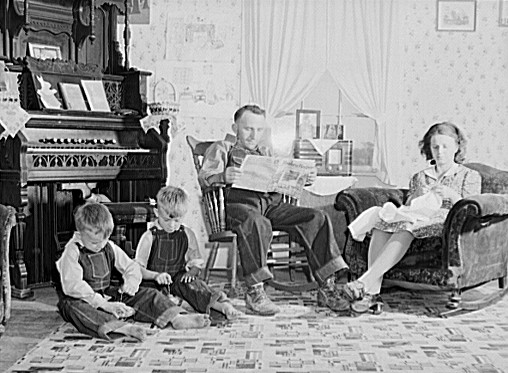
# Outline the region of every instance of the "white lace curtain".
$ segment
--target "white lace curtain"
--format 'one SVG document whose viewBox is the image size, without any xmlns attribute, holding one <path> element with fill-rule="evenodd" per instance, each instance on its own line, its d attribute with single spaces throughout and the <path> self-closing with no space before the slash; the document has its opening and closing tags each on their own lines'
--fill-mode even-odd
<svg viewBox="0 0 508 373">
<path fill-rule="evenodd" d="M 376 121 L 374 167 L 380 170 L 379 177 L 389 183 L 397 171 L 390 169 L 398 144 L 398 124 L 396 116 L 397 91 L 399 86 L 398 47 L 399 0 L 244 0 L 243 19 L 244 30 L 243 41 L 243 64 L 250 100 L 264 107 L 268 114 L 276 118 L 291 110 L 312 90 L 327 69 L 333 77 L 338 86 L 353 105 Z"/>
</svg>

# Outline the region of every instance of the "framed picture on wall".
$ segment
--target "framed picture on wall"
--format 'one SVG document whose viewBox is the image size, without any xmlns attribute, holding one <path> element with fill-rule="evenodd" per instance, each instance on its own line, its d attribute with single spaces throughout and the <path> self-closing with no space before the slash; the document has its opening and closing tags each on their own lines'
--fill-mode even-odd
<svg viewBox="0 0 508 373">
<path fill-rule="evenodd" d="M 476 0 L 437 0 L 437 14 L 436 27 L 437 31 L 475 31 L 476 23 Z"/>
<path fill-rule="evenodd" d="M 297 109 L 296 114 L 296 139 L 320 139 L 320 110 L 315 110 Z"/>
<path fill-rule="evenodd" d="M 40 44 L 32 43 L 28 42 L 28 48 L 29 56 L 40 59 L 62 59 L 61 50 L 59 46 Z"/>
<path fill-rule="evenodd" d="M 506 27 L 508 27 L 508 0 L 499 0 L 499 26 Z"/>
</svg>

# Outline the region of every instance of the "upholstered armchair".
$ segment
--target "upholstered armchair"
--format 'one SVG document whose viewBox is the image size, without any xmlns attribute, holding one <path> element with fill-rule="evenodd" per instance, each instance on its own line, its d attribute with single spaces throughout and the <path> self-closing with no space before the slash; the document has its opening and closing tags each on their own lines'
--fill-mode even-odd
<svg viewBox="0 0 508 373">
<path fill-rule="evenodd" d="M 404 258 L 384 276 L 383 286 L 398 286 L 411 289 L 451 290 L 449 307 L 453 309 L 476 309 L 497 299 L 507 291 L 506 282 L 508 259 L 508 171 L 502 171 L 492 167 L 477 163 L 469 163 L 467 167 L 477 170 L 482 175 L 482 194 L 463 199 L 454 205 L 447 216 L 441 236 L 414 240 Z M 364 188 L 352 188 L 341 191 L 336 197 L 335 208 L 344 212 L 348 225 L 361 213 L 372 206 L 380 206 L 389 201 L 398 206 L 404 204 L 408 193 L 408 189 Z M 354 241 L 348 230 L 343 254 L 349 264 L 354 278 L 358 277 L 367 270 L 367 256 L 370 237 L 365 238 L 362 242 Z M 496 279 L 499 283 L 499 291 L 490 294 L 478 302 L 467 302 L 461 298 L 461 292 Z"/>
</svg>

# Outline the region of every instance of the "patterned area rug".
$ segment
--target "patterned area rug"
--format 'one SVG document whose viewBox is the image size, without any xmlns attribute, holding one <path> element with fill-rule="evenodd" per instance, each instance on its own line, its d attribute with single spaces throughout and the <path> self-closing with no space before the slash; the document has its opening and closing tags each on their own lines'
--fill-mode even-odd
<svg viewBox="0 0 508 373">
<path fill-rule="evenodd" d="M 220 323 L 207 329 L 179 331 L 170 328 L 161 330 L 147 328 L 149 336 L 145 342 L 139 343 L 124 338 L 110 342 L 91 338 L 79 333 L 69 324 L 65 324 L 18 361 L 8 372 L 56 371 L 61 372 L 99 372 L 103 373 L 124 372 L 176 373 L 239 372 L 298 372 L 321 373 L 330 372 L 436 372 L 491 373 L 508 372 L 508 297 L 478 311 L 459 313 L 447 318 L 436 316 L 445 309 L 447 295 L 434 292 L 410 292 L 402 290 L 391 290 L 383 294 L 386 309 L 382 315 L 338 316 L 329 310 L 316 307 L 316 291 L 302 294 L 290 294 L 267 288 L 269 295 L 282 309 L 281 313 L 273 317 L 245 316 L 233 323 Z M 232 300 L 240 310 L 245 311 L 242 296 Z"/>
</svg>

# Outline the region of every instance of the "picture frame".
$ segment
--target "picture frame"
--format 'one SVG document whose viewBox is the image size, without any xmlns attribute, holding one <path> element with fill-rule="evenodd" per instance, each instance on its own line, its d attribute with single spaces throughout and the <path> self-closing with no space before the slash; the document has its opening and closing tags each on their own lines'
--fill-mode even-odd
<svg viewBox="0 0 508 373">
<path fill-rule="evenodd" d="M 107 112 L 111 111 L 109 104 L 103 84 L 102 80 L 82 80 L 81 83 L 86 98 L 91 111 Z"/>
<path fill-rule="evenodd" d="M 29 56 L 39 59 L 45 60 L 46 59 L 62 59 L 62 55 L 61 50 L 59 46 L 42 44 L 33 43 L 29 42 L 28 47 Z"/>
<path fill-rule="evenodd" d="M 499 26 L 502 27 L 508 27 L 508 0 L 499 0 Z"/>
<path fill-rule="evenodd" d="M 437 8 L 436 31 L 449 31 L 470 32 L 474 32 L 476 27 L 476 0 L 437 0 Z"/>
<path fill-rule="evenodd" d="M 320 110 L 296 109 L 296 139 L 320 139 Z"/>
<path fill-rule="evenodd" d="M 323 126 L 324 130 L 322 132 L 322 137 L 323 139 L 327 139 L 344 140 L 345 138 L 344 129 L 344 125 L 338 124 L 325 124 L 327 125 Z"/>
<path fill-rule="evenodd" d="M 58 84 L 64 103 L 66 109 L 69 110 L 88 111 L 88 110 L 81 88 L 80 84 L 74 83 L 67 83 L 59 82 Z"/>
</svg>

